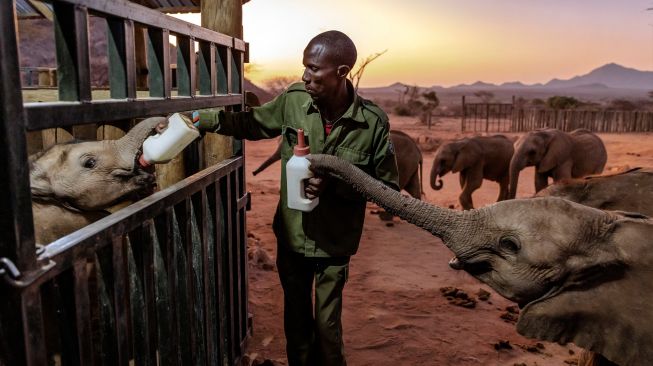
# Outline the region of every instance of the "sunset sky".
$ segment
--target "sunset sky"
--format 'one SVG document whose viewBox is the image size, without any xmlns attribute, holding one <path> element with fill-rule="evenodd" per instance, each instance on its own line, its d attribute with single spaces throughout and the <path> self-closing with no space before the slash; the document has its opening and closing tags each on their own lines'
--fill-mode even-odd
<svg viewBox="0 0 653 366">
<path fill-rule="evenodd" d="M 336 29 L 347 33 L 357 45 L 359 60 L 387 49 L 386 53 L 369 65 L 361 81 L 361 87 L 383 86 L 398 82 L 426 86 L 437 85 L 448 86 L 480 80 L 495 83 L 518 81 L 529 83 L 546 82 L 555 77 L 567 79 L 611 62 L 642 70 L 653 70 L 653 11 L 645 10 L 653 7 L 653 0 L 552 0 L 542 1 L 520 0 L 331 0 L 252 0 L 243 6 L 244 40 L 250 43 L 251 72 L 246 76 L 259 85 L 274 75 L 300 76 L 302 71 L 302 52 L 307 42 L 315 35 L 325 30 Z"/>
</svg>

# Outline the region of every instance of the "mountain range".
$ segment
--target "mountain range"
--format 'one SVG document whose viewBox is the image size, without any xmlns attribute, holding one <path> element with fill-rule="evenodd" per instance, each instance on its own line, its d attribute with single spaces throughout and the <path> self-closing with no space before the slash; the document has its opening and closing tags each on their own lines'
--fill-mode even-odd
<svg viewBox="0 0 653 366">
<path fill-rule="evenodd" d="M 609 88 L 613 88 L 637 90 L 653 90 L 653 71 L 642 71 L 627 67 L 614 63 L 609 63 L 593 70 L 586 74 L 577 76 L 564 80 L 555 78 L 544 84 L 540 83 L 534 84 L 525 84 L 519 81 L 507 82 L 500 84 L 494 84 L 480 81 L 470 84 L 461 84 L 450 87 L 444 87 L 436 85 L 426 88 L 438 91 L 438 90 L 471 89 L 478 90 L 504 88 L 516 89 L 523 88 L 530 89 L 534 88 L 538 89 L 543 88 L 553 89 L 574 88 L 579 88 L 583 89 L 592 88 L 602 89 Z M 395 83 L 387 87 L 397 88 L 406 84 L 399 83 Z M 370 90 L 375 88 L 366 88 Z"/>
<path fill-rule="evenodd" d="M 424 91 L 436 91 L 441 101 L 460 101 L 460 97 L 465 95 L 469 96 L 478 91 L 491 91 L 498 100 L 508 100 L 512 96 L 520 96 L 528 98 L 545 98 L 555 95 L 563 95 L 572 96 L 586 100 L 600 101 L 618 98 L 633 99 L 649 99 L 648 93 L 653 90 L 653 71 L 642 71 L 622 66 L 615 63 L 609 63 L 584 74 L 564 80 L 555 78 L 546 83 L 526 84 L 519 81 L 506 82 L 501 84 L 494 84 L 480 81 L 470 84 L 461 84 L 449 87 L 444 87 L 436 85 L 429 87 L 419 87 Z M 394 99 L 404 91 L 406 86 L 412 85 L 397 82 L 388 86 L 371 88 L 360 88 L 358 92 L 365 97 L 373 100 Z"/>
</svg>

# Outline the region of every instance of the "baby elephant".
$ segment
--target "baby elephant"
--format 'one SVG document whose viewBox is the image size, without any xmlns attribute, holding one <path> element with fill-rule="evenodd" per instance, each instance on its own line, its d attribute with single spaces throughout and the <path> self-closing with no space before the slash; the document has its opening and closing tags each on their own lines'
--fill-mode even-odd
<svg viewBox="0 0 653 366">
<path fill-rule="evenodd" d="M 117 140 L 78 142 L 55 145 L 44 151 L 30 156 L 30 179 L 36 243 L 46 244 L 83 227 L 109 214 L 105 209 L 121 201 L 146 192 L 154 186 L 154 175 L 142 169 L 138 163 L 143 141 L 160 125 L 165 126 L 166 117 L 153 117 L 140 122 L 124 136 Z"/>
<path fill-rule="evenodd" d="M 460 172 L 460 183 L 462 191 L 459 197 L 459 202 L 464 210 L 473 209 L 472 193 L 482 185 L 483 178 L 500 183 L 500 190 L 497 202 L 508 198 L 509 177 L 508 173 L 513 150 L 513 143 L 506 137 L 502 135 L 493 136 L 478 136 L 456 140 L 444 144 L 436 150 L 430 177 L 430 184 L 433 189 L 438 190 L 442 188 L 442 179 L 436 179 L 450 172 L 455 173 Z"/>
</svg>

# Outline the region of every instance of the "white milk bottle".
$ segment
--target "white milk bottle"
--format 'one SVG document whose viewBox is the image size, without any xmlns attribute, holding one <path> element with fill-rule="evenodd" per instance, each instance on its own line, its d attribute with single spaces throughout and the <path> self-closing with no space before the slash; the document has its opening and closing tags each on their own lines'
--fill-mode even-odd
<svg viewBox="0 0 653 366">
<path fill-rule="evenodd" d="M 309 169 L 310 163 L 306 158 L 310 153 L 309 147 L 304 144 L 304 133 L 303 129 L 297 129 L 298 142 L 294 149 L 294 155 L 288 161 L 286 166 L 287 198 L 289 208 L 307 212 L 311 211 L 319 204 L 319 197 L 312 199 L 306 198 L 304 187 L 304 180 L 308 178 L 313 177 L 313 173 Z"/>
<path fill-rule="evenodd" d="M 162 133 L 150 136 L 144 141 L 141 155 L 138 162 L 144 167 L 155 164 L 167 163 L 183 150 L 187 145 L 200 136 L 199 130 L 195 127 L 190 119 L 180 113 L 175 113 L 168 118 L 168 127 Z"/>
</svg>

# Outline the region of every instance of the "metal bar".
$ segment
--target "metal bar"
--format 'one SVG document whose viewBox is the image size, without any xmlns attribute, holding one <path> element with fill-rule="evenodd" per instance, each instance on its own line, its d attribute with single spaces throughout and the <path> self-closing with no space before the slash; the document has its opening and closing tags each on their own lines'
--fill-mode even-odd
<svg viewBox="0 0 653 366">
<path fill-rule="evenodd" d="M 2 235 L 0 239 L 0 257 L 6 257 L 13 261 L 21 271 L 36 268 L 36 261 L 32 212 L 31 205 L 31 195 L 29 185 L 29 167 L 27 155 L 26 136 L 24 128 L 24 114 L 22 96 L 20 92 L 21 86 L 20 80 L 18 52 L 15 30 L 13 1 L 0 1 L 0 31 L 3 35 L 0 39 L 0 94 L 0 170 L 4 175 L 0 182 L 0 231 Z"/>
<path fill-rule="evenodd" d="M 58 127 L 62 127 L 88 123 L 117 121 L 132 118 L 159 115 L 181 111 L 185 111 L 240 104 L 242 100 L 242 94 L 229 95 L 184 97 L 177 97 L 169 99 L 162 99 L 156 98 L 132 100 L 105 100 L 89 103 L 67 102 L 39 103 L 25 103 L 26 126 L 29 131 Z"/>
<path fill-rule="evenodd" d="M 146 24 L 152 27 L 167 29 L 172 33 L 195 37 L 207 41 L 214 42 L 229 47 L 234 47 L 241 51 L 245 51 L 245 42 L 223 34 L 169 16 L 165 16 L 159 11 L 152 9 L 124 0 L 114 0 L 110 1 L 102 0 L 58 0 L 58 2 L 81 5 L 86 7 L 90 10 L 101 13 L 131 20 L 138 23 Z"/>
</svg>

